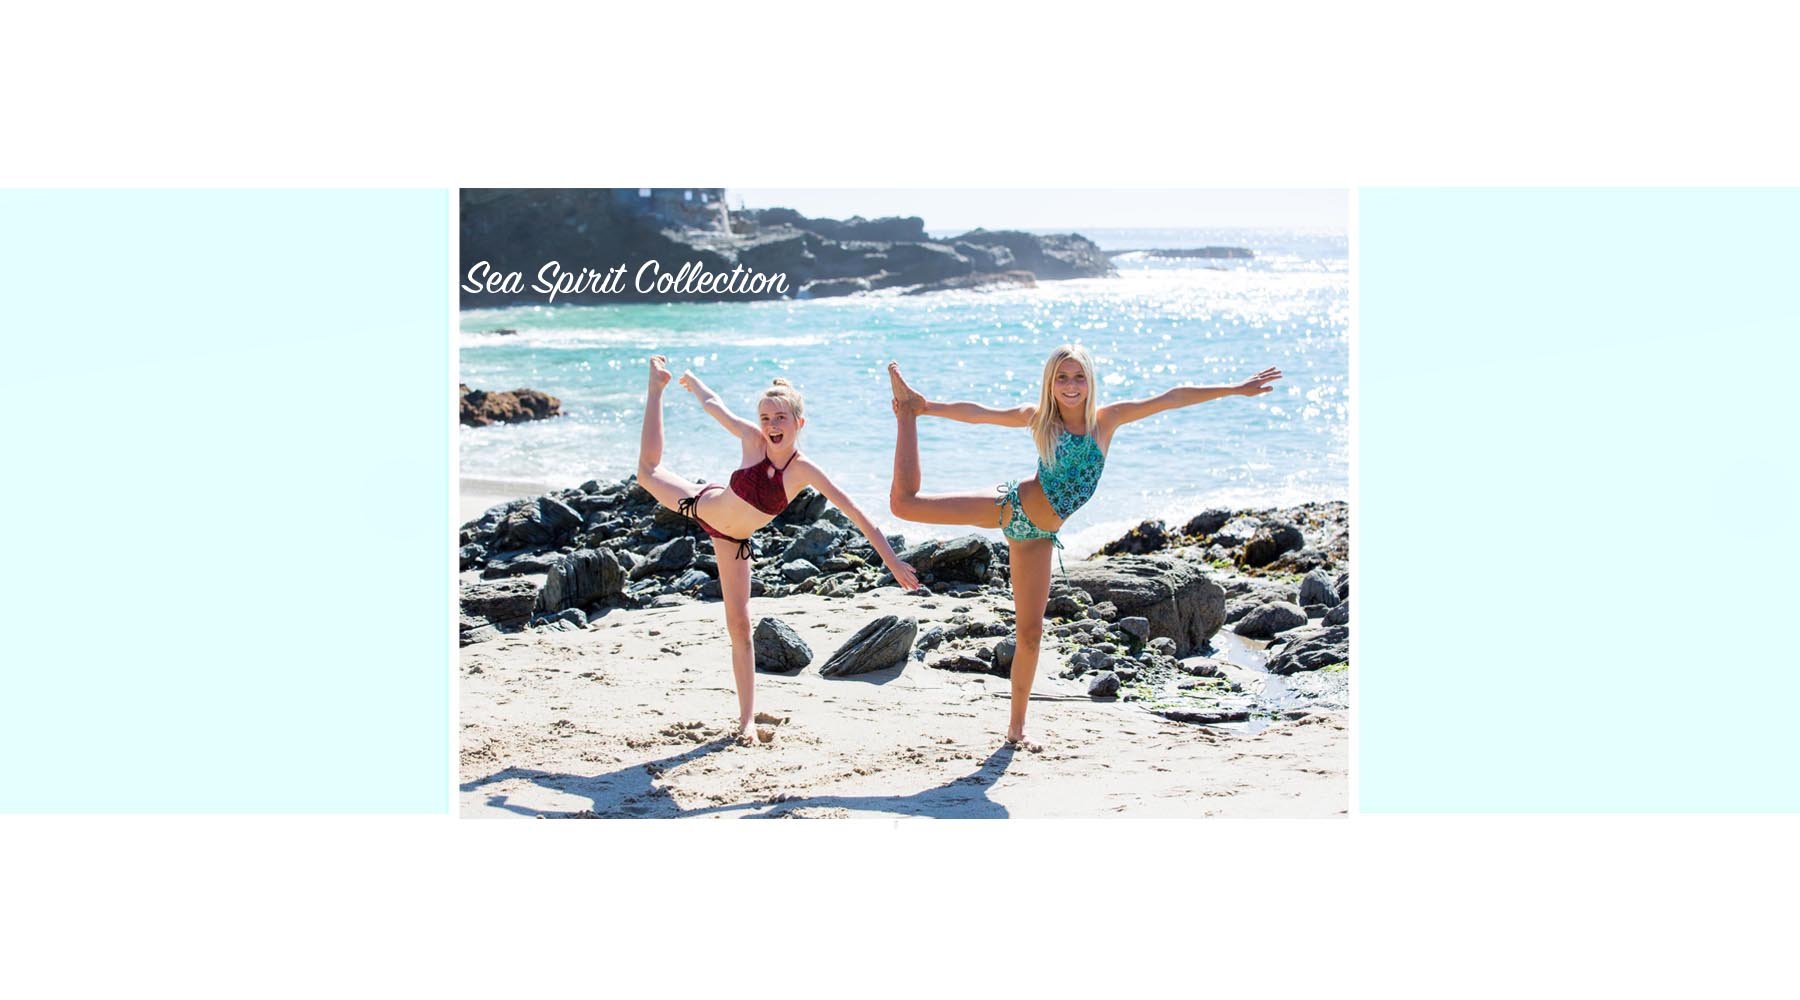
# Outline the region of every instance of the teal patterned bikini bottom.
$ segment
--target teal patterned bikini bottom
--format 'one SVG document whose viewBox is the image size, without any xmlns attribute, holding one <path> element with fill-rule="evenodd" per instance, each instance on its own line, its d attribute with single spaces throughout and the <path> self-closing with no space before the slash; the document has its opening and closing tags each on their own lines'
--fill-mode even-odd
<svg viewBox="0 0 1800 1000">
<path fill-rule="evenodd" d="M 1010 520 L 1000 528 L 1005 537 L 1015 540 L 1049 539 L 1057 550 L 1060 562 L 1063 545 L 1056 531 L 1046 531 L 1037 526 L 1024 510 L 1019 494 L 1019 481 L 1014 480 L 997 487 L 998 497 L 995 502 L 996 506 L 1011 506 Z"/>
</svg>

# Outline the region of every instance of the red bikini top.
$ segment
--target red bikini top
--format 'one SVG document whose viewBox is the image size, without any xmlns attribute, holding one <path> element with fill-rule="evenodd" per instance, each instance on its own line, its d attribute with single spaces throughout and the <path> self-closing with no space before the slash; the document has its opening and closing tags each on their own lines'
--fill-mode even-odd
<svg viewBox="0 0 1800 1000">
<path fill-rule="evenodd" d="M 758 510 L 772 516 L 781 514 L 788 504 L 783 477 L 786 468 L 797 456 L 797 451 L 784 466 L 776 468 L 766 454 L 761 462 L 753 466 L 736 470 L 732 474 L 729 481 L 731 491 Z M 773 471 L 773 475 L 764 473 L 765 467 Z"/>
</svg>

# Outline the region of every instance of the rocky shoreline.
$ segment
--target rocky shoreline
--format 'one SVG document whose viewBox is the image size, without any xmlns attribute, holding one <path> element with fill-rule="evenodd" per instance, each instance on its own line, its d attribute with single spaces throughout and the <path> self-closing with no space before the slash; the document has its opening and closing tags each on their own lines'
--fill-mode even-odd
<svg viewBox="0 0 1800 1000">
<path fill-rule="evenodd" d="M 1277 509 L 1203 511 L 1178 528 L 1148 521 L 1055 577 L 1046 616 L 1046 641 L 1039 669 L 1078 685 L 1090 698 L 1135 701 L 1173 721 L 1214 723 L 1344 704 L 1348 665 L 1348 507 L 1340 501 Z M 692 521 L 664 509 L 630 478 L 515 499 L 489 509 L 460 529 L 461 645 L 468 646 L 514 634 L 585 630 L 614 609 L 675 607 L 718 597 L 716 566 L 704 535 Z M 888 540 L 919 573 L 923 588 L 916 596 L 889 589 L 880 598 L 883 611 L 821 660 L 779 615 L 764 616 L 755 627 L 757 670 L 790 675 L 815 665 L 823 676 L 852 676 L 915 662 L 932 669 L 1007 677 L 1014 654 L 1005 544 L 972 534 L 908 545 L 901 535 Z M 756 560 L 752 585 L 754 597 L 812 596 L 845 600 L 894 586 L 892 578 L 848 519 L 809 489 L 752 539 Z M 920 630 L 908 601 L 953 600 L 949 619 Z"/>
<path fill-rule="evenodd" d="M 823 298 L 889 289 L 913 292 L 1027 286 L 1038 281 L 1103 276 L 1115 273 L 1109 256 L 1079 234 L 1040 235 L 1016 231 L 972 230 L 948 239 L 932 239 L 918 216 L 839 220 L 808 217 L 788 208 L 725 211 L 722 188 L 683 191 L 691 200 L 667 203 L 664 190 L 612 189 L 465 189 L 461 196 L 460 233 L 463 272 L 483 261 L 495 272 L 534 275 L 548 262 L 604 270 L 622 265 L 632 274 L 650 260 L 671 271 L 688 262 L 716 275 L 742 268 L 752 273 L 786 275 L 786 291 L 698 293 L 641 290 L 630 284 L 614 292 L 582 290 L 559 295 L 556 302 L 577 305 L 619 302 L 736 301 L 781 298 Z M 544 294 L 524 288 L 514 291 L 473 291 L 464 286 L 460 302 L 464 309 L 544 304 Z"/>
</svg>

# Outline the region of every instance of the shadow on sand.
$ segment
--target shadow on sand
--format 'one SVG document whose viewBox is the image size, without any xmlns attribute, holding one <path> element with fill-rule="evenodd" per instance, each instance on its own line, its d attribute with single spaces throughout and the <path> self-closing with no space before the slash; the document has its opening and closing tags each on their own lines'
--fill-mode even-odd
<svg viewBox="0 0 1800 1000">
<path fill-rule="evenodd" d="M 929 789 L 905 795 L 866 796 L 818 795 L 684 809 L 653 778 L 667 770 L 733 746 L 731 738 L 721 738 L 702 744 L 682 753 L 615 771 L 593 776 L 568 775 L 525 768 L 507 768 L 459 787 L 467 793 L 500 781 L 523 779 L 544 788 L 590 799 L 590 807 L 573 811 L 530 808 L 511 803 L 504 793 L 489 795 L 485 805 L 525 816 L 549 818 L 679 818 L 738 812 L 746 818 L 783 818 L 800 809 L 845 809 L 856 812 L 960 818 L 1004 818 L 1009 815 L 1004 806 L 988 798 L 988 789 L 1005 773 L 1017 750 L 1004 744 L 970 773 Z"/>
</svg>

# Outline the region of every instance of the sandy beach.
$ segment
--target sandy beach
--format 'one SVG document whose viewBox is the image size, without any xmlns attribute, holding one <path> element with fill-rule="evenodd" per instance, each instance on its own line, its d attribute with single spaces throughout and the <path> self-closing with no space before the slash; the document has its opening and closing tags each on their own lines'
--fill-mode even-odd
<svg viewBox="0 0 1800 1000">
<path fill-rule="evenodd" d="M 997 619 L 998 597 L 913 596 L 891 587 L 843 598 L 799 594 L 751 600 L 752 617 L 777 616 L 794 628 L 815 652 L 814 663 L 792 675 L 757 674 L 758 710 L 779 718 L 771 743 L 742 747 L 729 739 L 736 714 L 722 611 L 716 601 L 690 601 L 667 607 L 605 610 L 579 631 L 528 630 L 461 650 L 460 812 L 467 817 L 858 817 L 1339 816 L 1347 810 L 1348 733 L 1343 713 L 1316 712 L 1261 729 L 1170 723 L 1132 702 L 1091 699 L 1083 683 L 1057 677 L 1066 651 L 1048 638 L 1035 685 L 1028 734 L 1043 746 L 1041 754 L 1013 750 L 1002 742 L 1009 681 L 999 677 L 931 668 L 920 662 L 849 678 L 821 678 L 817 666 L 861 625 L 885 613 L 916 617 L 921 631 L 956 615 Z"/>
</svg>

